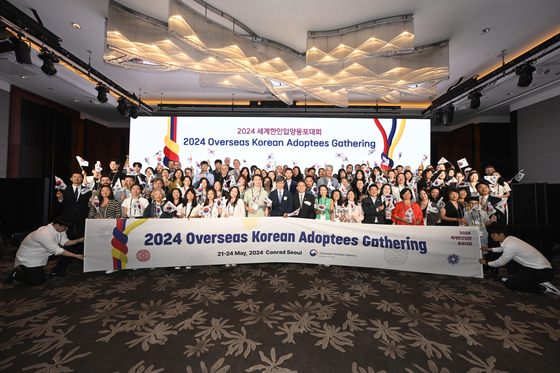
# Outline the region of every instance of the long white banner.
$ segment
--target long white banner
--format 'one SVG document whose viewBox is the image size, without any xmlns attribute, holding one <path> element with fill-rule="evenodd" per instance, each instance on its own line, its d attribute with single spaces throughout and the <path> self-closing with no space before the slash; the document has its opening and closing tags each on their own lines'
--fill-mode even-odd
<svg viewBox="0 0 560 373">
<path fill-rule="evenodd" d="M 288 262 L 377 268 L 482 278 L 482 268 L 478 261 L 481 255 L 478 229 L 469 227 L 414 227 L 339 223 L 326 221 L 292 218 L 269 217 L 265 218 L 221 219 L 137 219 L 95 219 L 87 220 L 86 229 L 84 271 L 161 267 Z"/>
</svg>

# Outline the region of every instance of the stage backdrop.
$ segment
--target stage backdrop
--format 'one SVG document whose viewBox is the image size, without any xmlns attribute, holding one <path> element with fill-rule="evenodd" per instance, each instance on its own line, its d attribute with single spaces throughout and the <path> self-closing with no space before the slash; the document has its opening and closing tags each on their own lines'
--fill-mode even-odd
<svg viewBox="0 0 560 373">
<path fill-rule="evenodd" d="M 351 119 L 329 118 L 286 118 L 192 117 L 140 117 L 131 121 L 130 140 L 130 162 L 142 162 L 144 170 L 148 165 L 155 167 L 158 162 L 167 166 L 170 160 L 181 162 L 183 168 L 196 165 L 204 160 L 210 160 L 212 166 L 215 159 L 238 158 L 242 167 L 255 164 L 260 168 L 277 165 L 301 166 L 302 172 L 306 167 L 332 165 L 336 172 L 342 164 L 370 163 L 371 167 L 393 168 L 397 165 L 409 165 L 416 170 L 421 162 L 429 165 L 430 141 L 430 121 L 419 119 Z"/>
<path fill-rule="evenodd" d="M 221 219 L 160 219 L 87 219 L 86 230 L 84 271 L 116 269 L 186 266 L 285 262 L 379 268 L 482 278 L 482 268 L 478 261 L 481 256 L 480 243 L 477 228 L 463 227 L 417 227 L 353 224 L 294 218 L 269 217 L 265 218 Z"/>
</svg>

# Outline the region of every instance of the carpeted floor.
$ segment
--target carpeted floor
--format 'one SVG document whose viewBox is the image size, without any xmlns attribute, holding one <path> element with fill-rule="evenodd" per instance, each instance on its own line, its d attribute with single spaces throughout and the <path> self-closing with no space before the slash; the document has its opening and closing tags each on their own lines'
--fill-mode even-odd
<svg viewBox="0 0 560 373">
<path fill-rule="evenodd" d="M 286 264 L 225 267 L 215 266 L 186 269 L 127 270 L 107 275 L 103 273 L 81 273 L 81 264 L 73 261 L 69 278 L 30 288 L 18 283 L 0 290 L 0 372 L 125 372 L 136 373 L 173 372 L 228 373 L 245 372 L 283 373 L 294 372 L 360 373 L 399 372 L 560 372 L 560 300 L 557 296 L 524 294 L 509 291 L 498 281 L 369 269 Z M 10 255 L 0 261 L 1 277 L 7 273 L 13 262 Z M 552 283 L 560 288 L 560 275 Z"/>
</svg>

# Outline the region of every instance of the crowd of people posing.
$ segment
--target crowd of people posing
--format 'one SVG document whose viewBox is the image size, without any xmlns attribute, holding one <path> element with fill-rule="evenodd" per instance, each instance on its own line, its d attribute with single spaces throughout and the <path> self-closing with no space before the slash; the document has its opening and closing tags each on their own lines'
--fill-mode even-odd
<svg viewBox="0 0 560 373">
<path fill-rule="evenodd" d="M 302 172 L 299 167 L 278 166 L 268 169 L 241 167 L 240 161 L 235 159 L 231 168 L 229 157 L 224 162 L 216 159 L 213 172 L 206 160 L 195 170 L 189 167 L 182 169 L 180 163 L 171 161 L 168 168 L 160 164 L 155 168 L 149 167 L 142 173 L 142 164 L 134 163 L 132 168 L 125 167 L 126 172 L 120 171 L 117 159 L 110 162 L 110 171 L 106 173 L 95 171 L 83 181 L 88 182 L 93 192 L 88 218 L 231 218 L 276 216 L 305 218 L 352 223 L 407 225 L 479 226 L 484 245 L 487 235 L 485 227 L 493 223 L 507 224 L 507 200 L 510 194 L 509 183 L 491 166 L 486 167 L 484 176 L 471 169 L 464 170 L 446 169 L 445 163 L 412 171 L 409 166 L 386 170 L 364 164 L 342 166 L 336 174 L 331 164 L 319 169 L 307 168 Z"/>
</svg>

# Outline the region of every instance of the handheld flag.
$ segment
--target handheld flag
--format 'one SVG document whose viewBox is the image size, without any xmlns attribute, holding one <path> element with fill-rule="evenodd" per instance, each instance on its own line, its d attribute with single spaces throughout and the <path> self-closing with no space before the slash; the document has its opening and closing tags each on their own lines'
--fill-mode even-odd
<svg viewBox="0 0 560 373">
<path fill-rule="evenodd" d="M 439 213 L 439 211 L 436 205 L 434 205 L 431 201 L 428 205 L 427 210 L 430 213 Z"/>
<path fill-rule="evenodd" d="M 421 163 L 423 163 L 423 162 L 428 160 L 428 156 L 427 154 L 423 154 Z"/>
<path fill-rule="evenodd" d="M 336 154 L 335 152 L 335 157 L 338 158 L 342 158 L 343 154 L 339 152 L 337 152 Z"/>
<path fill-rule="evenodd" d="M 488 181 L 492 184 L 496 184 L 498 180 L 498 176 L 484 176 L 484 179 Z"/>
<path fill-rule="evenodd" d="M 402 152 L 399 152 L 399 160 L 400 160 L 402 156 Z"/>
<path fill-rule="evenodd" d="M 76 156 L 76 158 L 81 168 L 82 167 L 87 167 L 89 166 L 89 162 L 85 160 L 79 156 Z"/>
<path fill-rule="evenodd" d="M 150 164 L 149 159 L 150 161 L 149 157 L 145 157 L 144 159 L 148 167 L 149 165 L 150 167 Z"/>
<path fill-rule="evenodd" d="M 466 158 L 463 158 L 459 160 L 458 159 L 457 163 L 459 167 L 460 168 L 464 168 L 470 165 L 468 164 L 470 163 L 468 163 Z"/>
<path fill-rule="evenodd" d="M 372 149 L 368 150 L 368 156 L 372 154 L 377 150 L 375 149 Z"/>
<path fill-rule="evenodd" d="M 156 207 L 156 215 L 158 218 L 162 215 L 163 211 L 162 207 L 158 205 Z"/>
<path fill-rule="evenodd" d="M 129 176 L 136 176 L 137 174 L 137 173 L 133 168 L 129 166 L 130 167 L 126 168 L 126 173 L 127 171 L 126 175 Z"/>
<path fill-rule="evenodd" d="M 495 214 L 496 212 L 495 208 L 492 205 L 489 201 L 487 202 L 486 203 L 486 211 L 489 217 Z"/>
<path fill-rule="evenodd" d="M 80 190 L 80 194 L 84 195 L 85 194 L 91 191 L 92 191 L 92 187 L 88 184 L 84 185 L 82 185 L 82 189 Z"/>
<path fill-rule="evenodd" d="M 215 205 L 219 208 L 223 206 L 226 202 L 226 198 L 224 197 L 220 198 L 215 200 Z"/>
<path fill-rule="evenodd" d="M 439 164 L 449 163 L 449 161 L 443 157 L 438 161 L 438 165 Z"/>
<path fill-rule="evenodd" d="M 211 207 L 209 206 L 204 206 L 200 211 L 200 215 L 203 216 L 208 216 L 211 211 Z"/>
<path fill-rule="evenodd" d="M 99 213 L 100 202 L 98 196 L 95 196 L 92 201 L 92 204 L 96 209 Z"/>
<path fill-rule="evenodd" d="M 102 165 L 101 167 L 101 162 L 99 161 L 97 161 L 95 165 L 95 171 L 100 172 L 103 170 Z"/>
<path fill-rule="evenodd" d="M 196 190 L 196 195 L 199 196 L 201 195 L 203 190 L 202 186 L 199 186 Z"/>
<path fill-rule="evenodd" d="M 269 162 L 274 159 L 274 155 L 271 153 L 270 153 L 267 158 L 267 162 L 268 160 Z"/>
<path fill-rule="evenodd" d="M 266 197 L 262 199 L 264 200 L 263 201 L 265 205 L 265 206 L 270 207 L 272 206 L 273 202 L 270 198 Z"/>
<path fill-rule="evenodd" d="M 65 190 L 67 187 L 63 180 L 56 176 L 55 177 L 55 189 L 61 190 Z"/>
<path fill-rule="evenodd" d="M 524 171 L 523 169 L 521 170 L 515 175 L 514 179 L 519 182 L 522 180 L 525 175 L 523 172 Z"/>
<path fill-rule="evenodd" d="M 215 150 L 208 148 L 208 154 L 213 155 L 215 155 Z"/>
<path fill-rule="evenodd" d="M 347 156 L 344 156 L 343 161 L 344 162 L 349 162 L 349 160 Z"/>
<path fill-rule="evenodd" d="M 444 181 L 440 179 L 436 179 L 432 184 L 432 186 L 437 187 L 439 187 L 444 184 Z"/>
<path fill-rule="evenodd" d="M 316 185 L 316 183 L 314 183 L 311 190 L 314 196 L 317 197 L 318 193 L 318 189 Z"/>
<path fill-rule="evenodd" d="M 296 210 L 292 212 L 287 214 L 288 217 L 297 216 L 299 214 L 300 210 L 300 208 L 296 209 Z"/>
<path fill-rule="evenodd" d="M 172 213 L 177 210 L 176 206 L 170 201 L 168 201 L 163 207 L 163 209 L 165 212 Z"/>
<path fill-rule="evenodd" d="M 457 183 L 457 181 L 454 177 L 450 179 L 446 184 L 446 185 L 451 186 L 449 185 L 453 185 Z"/>
<path fill-rule="evenodd" d="M 316 209 L 323 212 L 324 210 L 325 212 L 326 206 L 327 205 L 321 204 L 316 204 L 314 205 L 315 209 Z"/>
<path fill-rule="evenodd" d="M 505 214 L 506 204 L 506 200 L 502 200 L 495 205 L 495 209 Z"/>
<path fill-rule="evenodd" d="M 414 209 L 410 208 L 406 211 L 405 216 L 409 222 L 409 223 L 413 223 L 414 221 L 414 215 L 413 210 Z"/>
<path fill-rule="evenodd" d="M 458 188 L 467 187 L 468 187 L 469 184 L 467 182 L 463 181 L 462 181 L 458 183 L 457 186 Z"/>
</svg>

